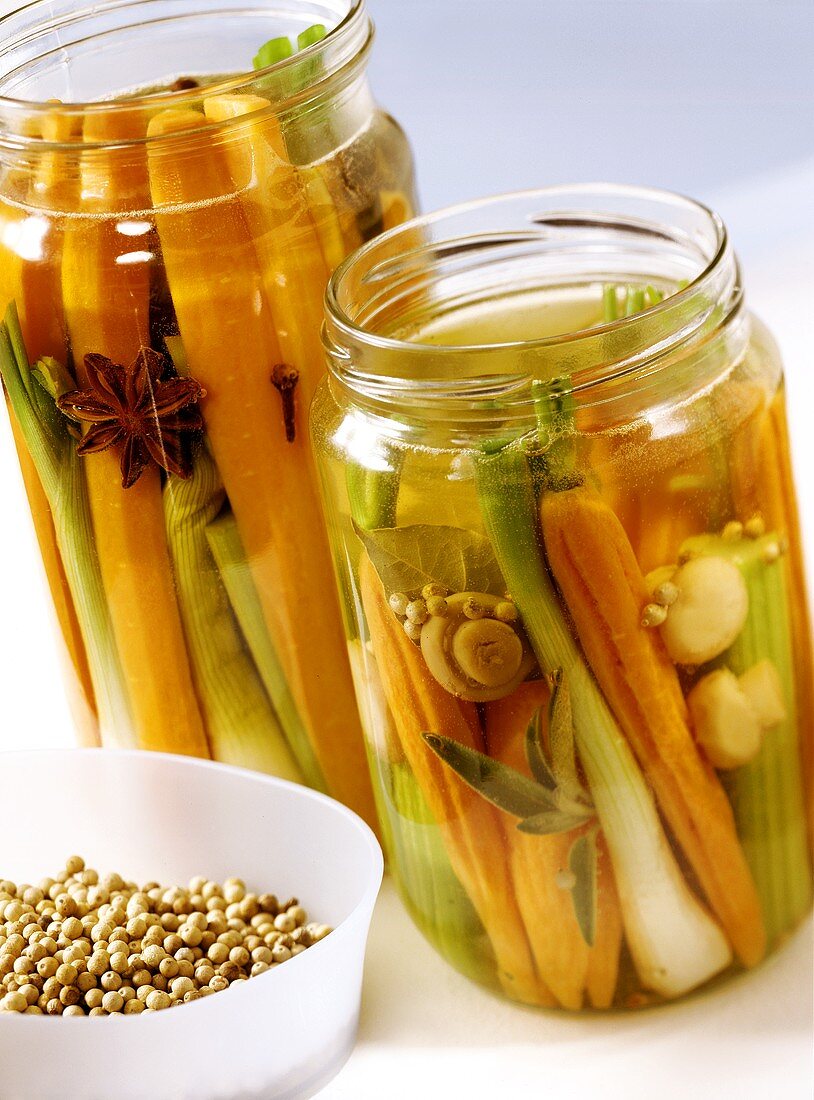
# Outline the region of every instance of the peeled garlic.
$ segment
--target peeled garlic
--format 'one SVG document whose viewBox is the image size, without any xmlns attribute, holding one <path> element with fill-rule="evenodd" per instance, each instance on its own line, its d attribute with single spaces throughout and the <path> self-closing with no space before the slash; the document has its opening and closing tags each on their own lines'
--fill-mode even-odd
<svg viewBox="0 0 814 1100">
<path fill-rule="evenodd" d="M 506 602 L 488 594 L 467 592 L 448 596 L 445 617 L 432 616 L 421 628 L 421 649 L 429 671 L 446 690 L 459 697 L 476 702 L 491 701 L 508 695 L 529 675 L 535 664 L 535 659 L 525 638 L 515 625 L 492 617 L 500 604 Z M 479 618 L 470 617 L 473 607 L 477 608 Z"/>
<path fill-rule="evenodd" d="M 747 588 L 740 570 L 735 564 L 720 556 L 705 556 L 690 559 L 678 568 L 669 579 L 678 590 L 678 596 L 670 606 L 666 619 L 659 629 L 666 647 L 673 661 L 685 665 L 700 665 L 718 656 L 731 646 L 742 630 L 747 617 L 749 605 Z"/>
<path fill-rule="evenodd" d="M 770 659 L 764 659 L 753 666 L 739 677 L 740 687 L 748 699 L 763 728 L 771 729 L 786 719 L 787 713 L 784 701 L 783 685 L 775 665 Z"/>
<path fill-rule="evenodd" d="M 694 686 L 687 699 L 697 738 L 713 766 L 720 769 L 730 769 L 739 767 L 754 759 L 760 750 L 763 731 L 759 719 L 734 673 L 727 669 L 718 669 L 704 677 Z"/>
</svg>

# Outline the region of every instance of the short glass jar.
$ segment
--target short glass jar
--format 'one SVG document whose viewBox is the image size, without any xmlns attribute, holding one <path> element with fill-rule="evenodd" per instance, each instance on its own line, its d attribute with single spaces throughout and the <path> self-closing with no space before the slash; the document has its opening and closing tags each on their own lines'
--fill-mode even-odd
<svg viewBox="0 0 814 1100">
<path fill-rule="evenodd" d="M 0 364 L 35 525 L 71 666 L 70 681 L 81 736 L 87 742 L 189 753 L 275 773 L 325 788 L 373 821 L 374 810 L 307 430 L 307 410 L 325 366 L 319 333 L 325 284 L 335 265 L 361 243 L 412 214 L 414 189 L 410 151 L 401 130 L 373 101 L 365 74 L 373 33 L 363 0 L 200 0 L 114 0 L 105 4 L 37 0 L 0 23 L 0 312 L 14 302 Z"/>
<path fill-rule="evenodd" d="M 478 202 L 419 219 L 372 242 L 339 268 L 329 286 L 326 339 L 331 369 L 313 404 L 312 424 L 385 842 L 401 894 L 425 936 L 460 970 L 522 1002 L 573 1010 L 639 1006 L 671 1000 L 758 962 L 795 928 L 811 906 L 812 878 L 806 819 L 812 776 L 811 640 L 778 356 L 767 330 L 745 310 L 738 266 L 720 218 L 698 204 L 667 193 L 602 185 L 551 189 Z"/>
</svg>

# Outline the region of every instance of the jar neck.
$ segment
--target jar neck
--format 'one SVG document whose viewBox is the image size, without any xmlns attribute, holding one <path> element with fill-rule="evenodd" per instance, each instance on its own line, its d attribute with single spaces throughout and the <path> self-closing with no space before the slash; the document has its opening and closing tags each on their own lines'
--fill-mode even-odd
<svg viewBox="0 0 814 1100">
<path fill-rule="evenodd" d="M 143 140 L 141 123 L 163 109 L 201 109 L 200 87 L 173 86 L 175 82 L 205 84 L 207 94 L 236 94 L 262 97 L 259 106 L 273 110 L 282 128 L 310 126 L 315 133 L 320 122 L 333 115 L 331 128 L 323 127 L 322 149 L 309 142 L 309 159 L 318 159 L 352 138 L 369 117 L 373 107 L 366 82 L 366 66 L 374 31 L 363 0 L 252 0 L 198 0 L 192 13 L 188 0 L 110 0 L 104 5 L 73 0 L 37 0 L 0 21 L 0 152 L 5 158 L 59 152 L 92 134 L 116 134 L 117 143 Z M 287 37 L 294 52 L 271 66 L 247 72 L 263 42 Z M 320 40 L 298 49 L 298 35 L 319 24 L 328 33 Z M 215 131 L 220 126 L 202 117 L 202 128 Z"/>
<path fill-rule="evenodd" d="M 606 418 L 630 417 L 634 409 L 700 389 L 743 354 L 748 338 L 738 265 L 720 218 L 700 205 L 670 193 L 606 185 L 554 188 L 484 200 L 418 219 L 372 242 L 339 268 L 329 286 L 325 337 L 333 383 L 357 403 L 383 415 L 465 423 L 492 431 L 508 420 L 527 420 L 532 411 L 532 382 L 548 382 L 575 392 L 580 405 L 601 408 Z M 608 287 L 659 287 L 637 314 L 611 319 L 602 315 L 603 291 Z M 585 323 L 559 331 L 552 316 L 587 317 Z M 584 303 L 584 307 L 562 311 L 566 304 Z"/>
</svg>

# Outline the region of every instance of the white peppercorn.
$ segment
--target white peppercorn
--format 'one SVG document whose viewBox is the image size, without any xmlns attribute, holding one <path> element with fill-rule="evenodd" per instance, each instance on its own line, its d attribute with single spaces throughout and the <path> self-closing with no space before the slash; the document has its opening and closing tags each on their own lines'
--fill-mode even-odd
<svg viewBox="0 0 814 1100">
<path fill-rule="evenodd" d="M 232 878 L 221 884 L 199 877 L 191 880 L 188 888 L 147 883 L 142 888 L 114 873 L 101 878 L 76 855 L 56 878 L 43 878 L 38 886 L 0 881 L 0 1011 L 55 1015 L 121 1015 L 173 1007 L 206 997 L 266 972 L 301 952 L 331 930 L 326 925 L 306 924 L 307 914 L 295 897 L 280 905 L 275 894 L 252 894 L 241 879 Z"/>
<path fill-rule="evenodd" d="M 104 994 L 102 1001 L 102 1008 L 108 1013 L 120 1011 L 124 1005 L 124 1001 L 120 993 L 114 990 L 110 990 Z"/>
</svg>

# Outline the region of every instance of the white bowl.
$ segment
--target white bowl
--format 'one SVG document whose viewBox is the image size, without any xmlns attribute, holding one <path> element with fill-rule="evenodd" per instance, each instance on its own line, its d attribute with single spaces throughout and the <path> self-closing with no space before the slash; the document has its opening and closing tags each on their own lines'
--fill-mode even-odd
<svg viewBox="0 0 814 1100">
<path fill-rule="evenodd" d="M 231 989 L 170 1011 L 106 1018 L 53 1018 L 0 1013 L 0 1094 L 3 1100 L 248 1100 L 311 1097 L 340 1069 L 353 1047 L 358 1022 L 365 943 L 383 869 L 381 850 L 370 829 L 352 812 L 328 798 L 296 785 L 239 769 L 188 758 L 141 752 L 78 750 L 0 753 L 0 877 L 30 883 L 57 872 L 69 854 L 80 854 L 101 873 L 116 871 L 134 880 L 184 884 L 198 873 L 219 881 L 235 874 L 256 890 L 298 897 L 312 919 L 334 927 L 331 935 L 282 966 Z"/>
</svg>

